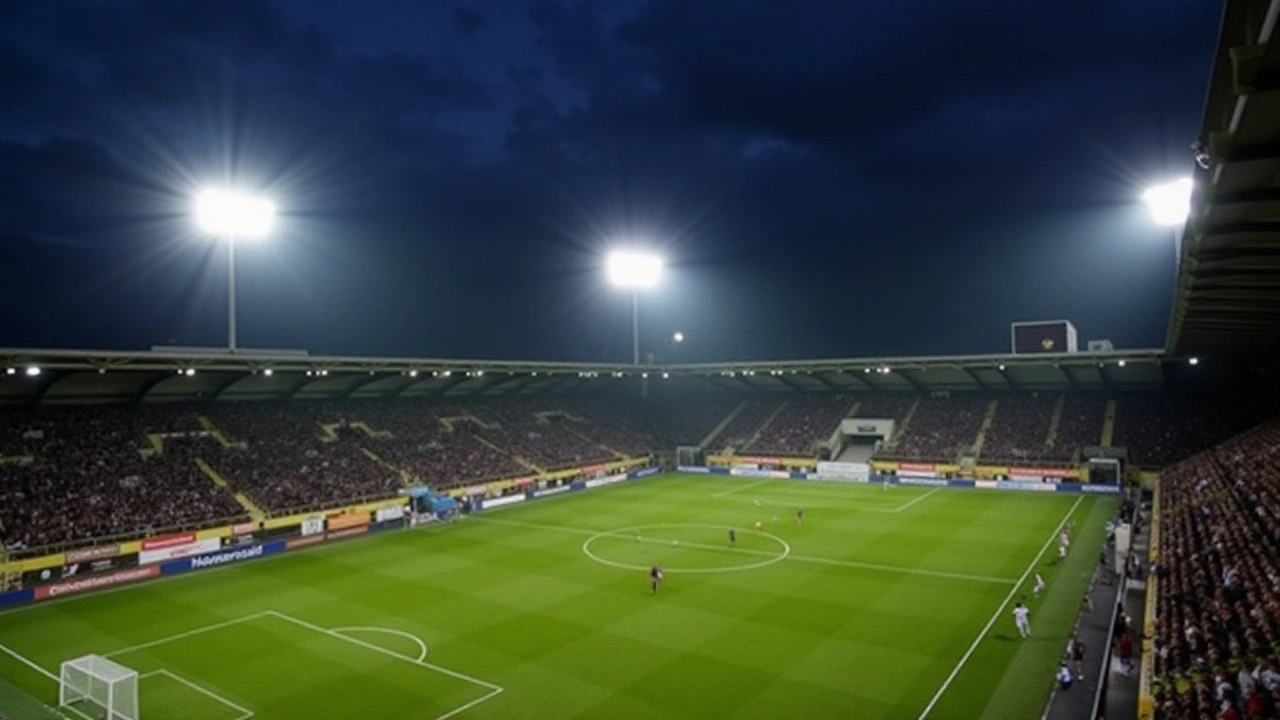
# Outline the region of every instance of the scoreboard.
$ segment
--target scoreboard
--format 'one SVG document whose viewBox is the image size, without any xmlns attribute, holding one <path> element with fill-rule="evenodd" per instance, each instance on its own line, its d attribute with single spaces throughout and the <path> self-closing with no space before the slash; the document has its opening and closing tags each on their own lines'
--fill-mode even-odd
<svg viewBox="0 0 1280 720">
<path fill-rule="evenodd" d="M 1074 353 L 1078 351 L 1078 338 L 1076 329 L 1070 321 L 1065 320 L 1017 322 L 1011 323 L 1012 354 Z"/>
</svg>

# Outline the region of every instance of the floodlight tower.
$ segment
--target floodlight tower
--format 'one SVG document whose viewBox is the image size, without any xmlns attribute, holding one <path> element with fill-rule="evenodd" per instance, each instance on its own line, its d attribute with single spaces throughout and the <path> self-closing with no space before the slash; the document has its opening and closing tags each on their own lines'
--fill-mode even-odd
<svg viewBox="0 0 1280 720">
<path fill-rule="evenodd" d="M 235 245 L 238 240 L 259 240 L 268 237 L 274 223 L 276 206 L 269 200 L 226 189 L 207 189 L 197 196 L 195 206 L 195 217 L 198 227 L 210 237 L 225 239 L 228 251 L 228 350 L 234 353 L 237 349 L 236 316 Z"/>
<path fill-rule="evenodd" d="M 609 253 L 606 262 L 606 268 L 608 279 L 614 286 L 631 291 L 632 299 L 633 365 L 640 366 L 640 359 L 638 317 L 638 294 L 640 290 L 654 287 L 660 280 L 664 264 L 662 258 L 654 254 L 644 252 L 619 250 Z"/>
<path fill-rule="evenodd" d="M 1194 183 L 1191 177 L 1184 177 L 1153 186 L 1143 193 L 1142 199 L 1148 208 L 1152 219 L 1156 224 L 1171 228 L 1174 236 L 1175 262 L 1175 271 L 1180 267 L 1181 257 L 1181 238 L 1182 228 L 1190 212 L 1190 206 Z"/>
</svg>

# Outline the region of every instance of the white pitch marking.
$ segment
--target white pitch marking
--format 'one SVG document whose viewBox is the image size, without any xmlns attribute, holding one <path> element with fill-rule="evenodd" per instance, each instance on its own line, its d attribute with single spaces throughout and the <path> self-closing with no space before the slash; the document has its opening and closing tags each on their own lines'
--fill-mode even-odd
<svg viewBox="0 0 1280 720">
<path fill-rule="evenodd" d="M 298 625 L 366 648 L 382 654 L 432 670 L 465 681 L 495 690 L 504 690 L 501 686 L 437 665 L 405 656 L 380 646 L 357 639 L 275 610 L 270 610 L 265 613 Z"/>
<path fill-rule="evenodd" d="M 942 487 L 938 487 L 922 495 L 921 495 L 901 506 L 900 506 L 888 512 L 898 513 L 903 511 L 924 500 L 943 489 Z"/>
<path fill-rule="evenodd" d="M 178 633 L 151 641 L 119 649 L 105 654 L 104 657 L 111 657 L 149 648 L 188 637 L 246 622 L 270 614 L 264 611 Z"/>
<path fill-rule="evenodd" d="M 421 652 L 415 661 L 420 662 L 425 660 L 428 654 L 428 648 L 425 642 L 415 635 L 407 632 L 391 628 L 376 626 L 346 626 L 348 627 L 331 628 L 334 633 L 345 633 L 349 631 L 382 633 L 399 636 L 410 640 L 417 644 Z"/>
<path fill-rule="evenodd" d="M 1008 578 L 969 574 L 863 562 L 858 561 L 800 555 L 792 553 L 786 555 L 785 559 L 812 563 L 941 578 L 1002 584 L 1021 582 Z M 633 537 L 628 532 L 619 530 L 601 531 L 567 526 L 547 525 L 475 515 L 486 522 L 545 531 L 624 538 Z M 776 553 L 767 551 L 709 545 L 704 547 L 731 552 L 778 557 Z M 670 539 L 646 538 L 658 543 L 669 544 Z M 683 543 L 687 546 L 698 548 L 704 546 L 694 543 Z"/>
<path fill-rule="evenodd" d="M 1006 597 L 929 702 L 917 720 L 925 720 L 991 628 L 1000 617 L 1008 603 L 1015 595 L 1057 536 L 1063 526 L 1069 519 L 1084 498 L 1080 495 L 1059 523 L 1055 525 L 1045 543 Z"/>
<path fill-rule="evenodd" d="M 770 481 L 767 479 L 762 479 L 755 482 L 745 484 L 741 484 L 729 490 L 714 494 L 710 497 L 715 498 L 722 498 L 732 494 L 764 484 Z"/>
<path fill-rule="evenodd" d="M 166 669 L 161 669 L 147 675 L 164 675 L 190 688 L 242 713 L 236 720 L 246 720 L 254 716 L 254 712 L 247 709 L 213 692 Z"/>
</svg>

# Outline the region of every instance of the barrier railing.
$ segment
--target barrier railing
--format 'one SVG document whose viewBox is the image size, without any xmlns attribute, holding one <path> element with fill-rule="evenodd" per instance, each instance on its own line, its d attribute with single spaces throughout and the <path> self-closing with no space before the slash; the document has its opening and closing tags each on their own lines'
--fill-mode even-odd
<svg viewBox="0 0 1280 720">
<path fill-rule="evenodd" d="M 1138 720 L 1152 720 L 1155 715 L 1154 686 L 1154 666 L 1155 656 L 1154 639 L 1156 616 L 1158 605 L 1158 578 L 1154 573 L 1148 577 L 1146 590 L 1138 700 Z M 1148 566 L 1153 567 L 1157 566 L 1160 541 L 1160 487 L 1157 481 L 1153 492 L 1152 511 L 1148 560 Z"/>
</svg>

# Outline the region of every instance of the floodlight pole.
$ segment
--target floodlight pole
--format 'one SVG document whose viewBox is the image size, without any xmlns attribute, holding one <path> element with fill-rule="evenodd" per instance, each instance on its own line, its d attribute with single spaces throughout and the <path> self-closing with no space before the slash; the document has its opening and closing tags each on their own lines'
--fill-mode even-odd
<svg viewBox="0 0 1280 720">
<path fill-rule="evenodd" d="M 225 237 L 228 248 L 228 348 L 230 353 L 235 353 L 237 349 L 236 306 L 236 283 L 235 242 L 232 236 Z"/>
<path fill-rule="evenodd" d="M 633 362 L 633 365 L 640 366 L 640 357 L 638 319 L 638 292 L 633 288 L 632 297 Z"/>
</svg>

